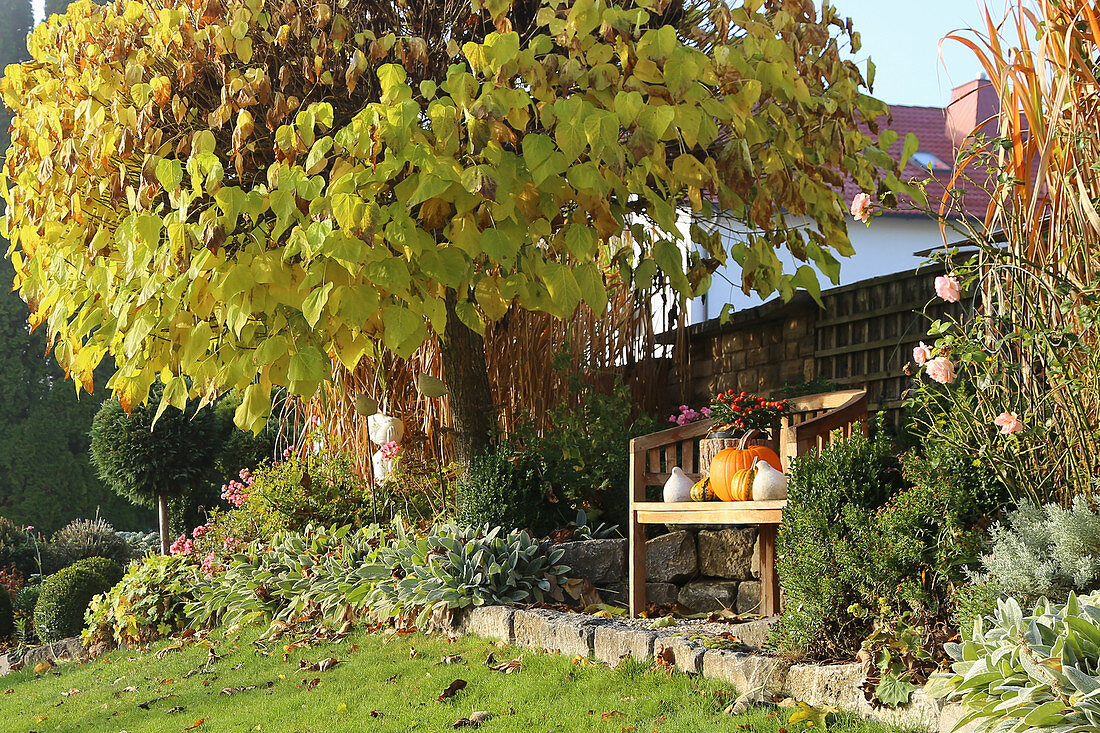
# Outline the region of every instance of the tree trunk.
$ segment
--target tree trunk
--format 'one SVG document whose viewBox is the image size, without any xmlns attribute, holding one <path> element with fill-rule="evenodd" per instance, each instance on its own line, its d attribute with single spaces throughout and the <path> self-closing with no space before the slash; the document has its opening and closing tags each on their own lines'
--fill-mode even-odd
<svg viewBox="0 0 1100 733">
<path fill-rule="evenodd" d="M 169 509 L 168 496 L 164 493 L 159 493 L 157 498 L 160 541 L 162 554 L 167 555 L 170 553 L 171 540 L 170 541 Z"/>
<path fill-rule="evenodd" d="M 449 393 L 455 439 L 455 455 L 459 462 L 468 464 L 473 457 L 485 452 L 490 445 L 492 433 L 496 425 L 496 411 L 493 403 L 486 362 L 483 337 L 463 324 L 456 314 L 457 292 L 448 288 L 446 296 L 447 321 L 441 351 L 444 379 Z"/>
</svg>

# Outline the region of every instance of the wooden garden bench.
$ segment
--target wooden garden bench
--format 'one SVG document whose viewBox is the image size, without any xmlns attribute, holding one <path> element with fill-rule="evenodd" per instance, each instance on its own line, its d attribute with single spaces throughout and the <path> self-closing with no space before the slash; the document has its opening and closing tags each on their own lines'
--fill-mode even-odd
<svg viewBox="0 0 1100 733">
<path fill-rule="evenodd" d="M 674 466 L 680 466 L 688 476 L 697 481 L 706 467 L 699 466 L 699 443 L 715 426 L 714 420 L 705 420 L 635 438 L 630 442 L 629 605 L 631 615 L 635 616 L 646 607 L 646 551 L 645 524 L 726 525 L 756 525 L 759 529 L 760 614 L 771 617 L 779 612 L 779 587 L 776 571 L 776 533 L 787 501 L 703 502 L 679 502 L 647 501 L 647 487 L 662 487 Z M 791 411 L 781 419 L 779 426 L 767 440 L 781 458 L 784 470 L 788 469 L 791 458 L 823 447 L 836 432 L 848 438 L 855 429 L 866 431 L 867 415 L 867 394 L 865 390 L 847 390 L 806 396 L 790 400 Z"/>
</svg>

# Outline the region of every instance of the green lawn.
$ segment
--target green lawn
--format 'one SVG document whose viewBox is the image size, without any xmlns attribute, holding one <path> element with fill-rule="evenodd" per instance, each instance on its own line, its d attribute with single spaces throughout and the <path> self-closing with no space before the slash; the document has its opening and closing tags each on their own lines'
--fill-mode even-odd
<svg viewBox="0 0 1100 733">
<path fill-rule="evenodd" d="M 134 733 L 176 731 L 266 731 L 293 733 L 337 733 L 341 731 L 448 731 L 458 719 L 483 710 L 494 714 L 481 728 L 488 731 L 639 733 L 717 730 L 777 733 L 784 727 L 793 733 L 805 726 L 786 726 L 788 711 L 755 713 L 733 719 L 720 713 L 735 693 L 729 686 L 629 663 L 617 669 L 556 655 L 538 654 L 471 637 L 453 641 L 420 635 L 398 636 L 358 632 L 343 640 L 290 650 L 283 659 L 288 636 L 268 646 L 272 653 L 265 656 L 253 642 L 260 632 L 253 628 L 233 637 L 217 631 L 208 639 L 219 658 L 208 663 L 211 645 L 203 641 L 155 656 L 168 645 L 164 642 L 145 652 L 116 652 L 86 664 L 64 663 L 40 676 L 27 669 L 0 679 L 0 731 L 101 731 Z M 849 733 L 881 733 L 889 728 L 843 719 L 829 729 Z M 523 655 L 521 671 L 511 674 L 490 670 L 484 662 L 491 652 L 502 663 Z M 299 670 L 301 659 L 312 665 L 331 656 L 342 661 L 326 671 Z M 440 694 L 457 678 L 469 683 L 452 698 L 439 701 Z M 460 654 L 462 661 L 442 665 L 442 658 Z"/>
</svg>

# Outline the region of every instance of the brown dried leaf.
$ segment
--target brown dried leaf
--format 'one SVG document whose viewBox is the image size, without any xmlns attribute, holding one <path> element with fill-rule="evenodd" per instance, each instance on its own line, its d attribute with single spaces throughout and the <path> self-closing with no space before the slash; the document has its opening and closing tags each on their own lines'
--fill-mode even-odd
<svg viewBox="0 0 1100 733">
<path fill-rule="evenodd" d="M 462 679 L 456 679 L 438 696 L 437 701 L 442 701 L 454 697 L 456 694 L 467 686 L 467 682 Z"/>
</svg>

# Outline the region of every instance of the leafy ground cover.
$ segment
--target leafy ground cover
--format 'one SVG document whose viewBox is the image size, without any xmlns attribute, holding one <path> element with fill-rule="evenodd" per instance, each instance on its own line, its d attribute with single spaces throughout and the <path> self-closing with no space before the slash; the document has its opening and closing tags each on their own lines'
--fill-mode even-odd
<svg viewBox="0 0 1100 733">
<path fill-rule="evenodd" d="M 206 638 L 163 642 L 143 652 L 117 651 L 85 664 L 64 663 L 37 675 L 30 668 L 0 679 L 1 731 L 156 731 L 249 731 L 304 732 L 448 730 L 475 711 L 489 711 L 493 716 L 480 727 L 490 731 L 587 731 L 613 733 L 696 731 L 715 728 L 768 733 L 808 730 L 803 724 L 787 725 L 788 711 L 759 710 L 733 719 L 721 713 L 736 693 L 726 685 L 628 663 L 616 669 L 559 655 L 538 654 L 473 638 L 452 640 L 415 634 L 401 636 L 356 632 L 340 640 L 295 647 L 292 635 L 264 643 L 257 628 L 236 634 L 218 631 Z M 886 733 L 890 729 L 842 717 L 828 728 L 841 733 Z M 455 680 L 465 680 L 466 686 L 448 697 L 444 691 L 460 686 Z M 508 673 L 511 661 L 519 660 L 519 668 Z M 491 653 L 498 670 L 485 663 Z"/>
</svg>

